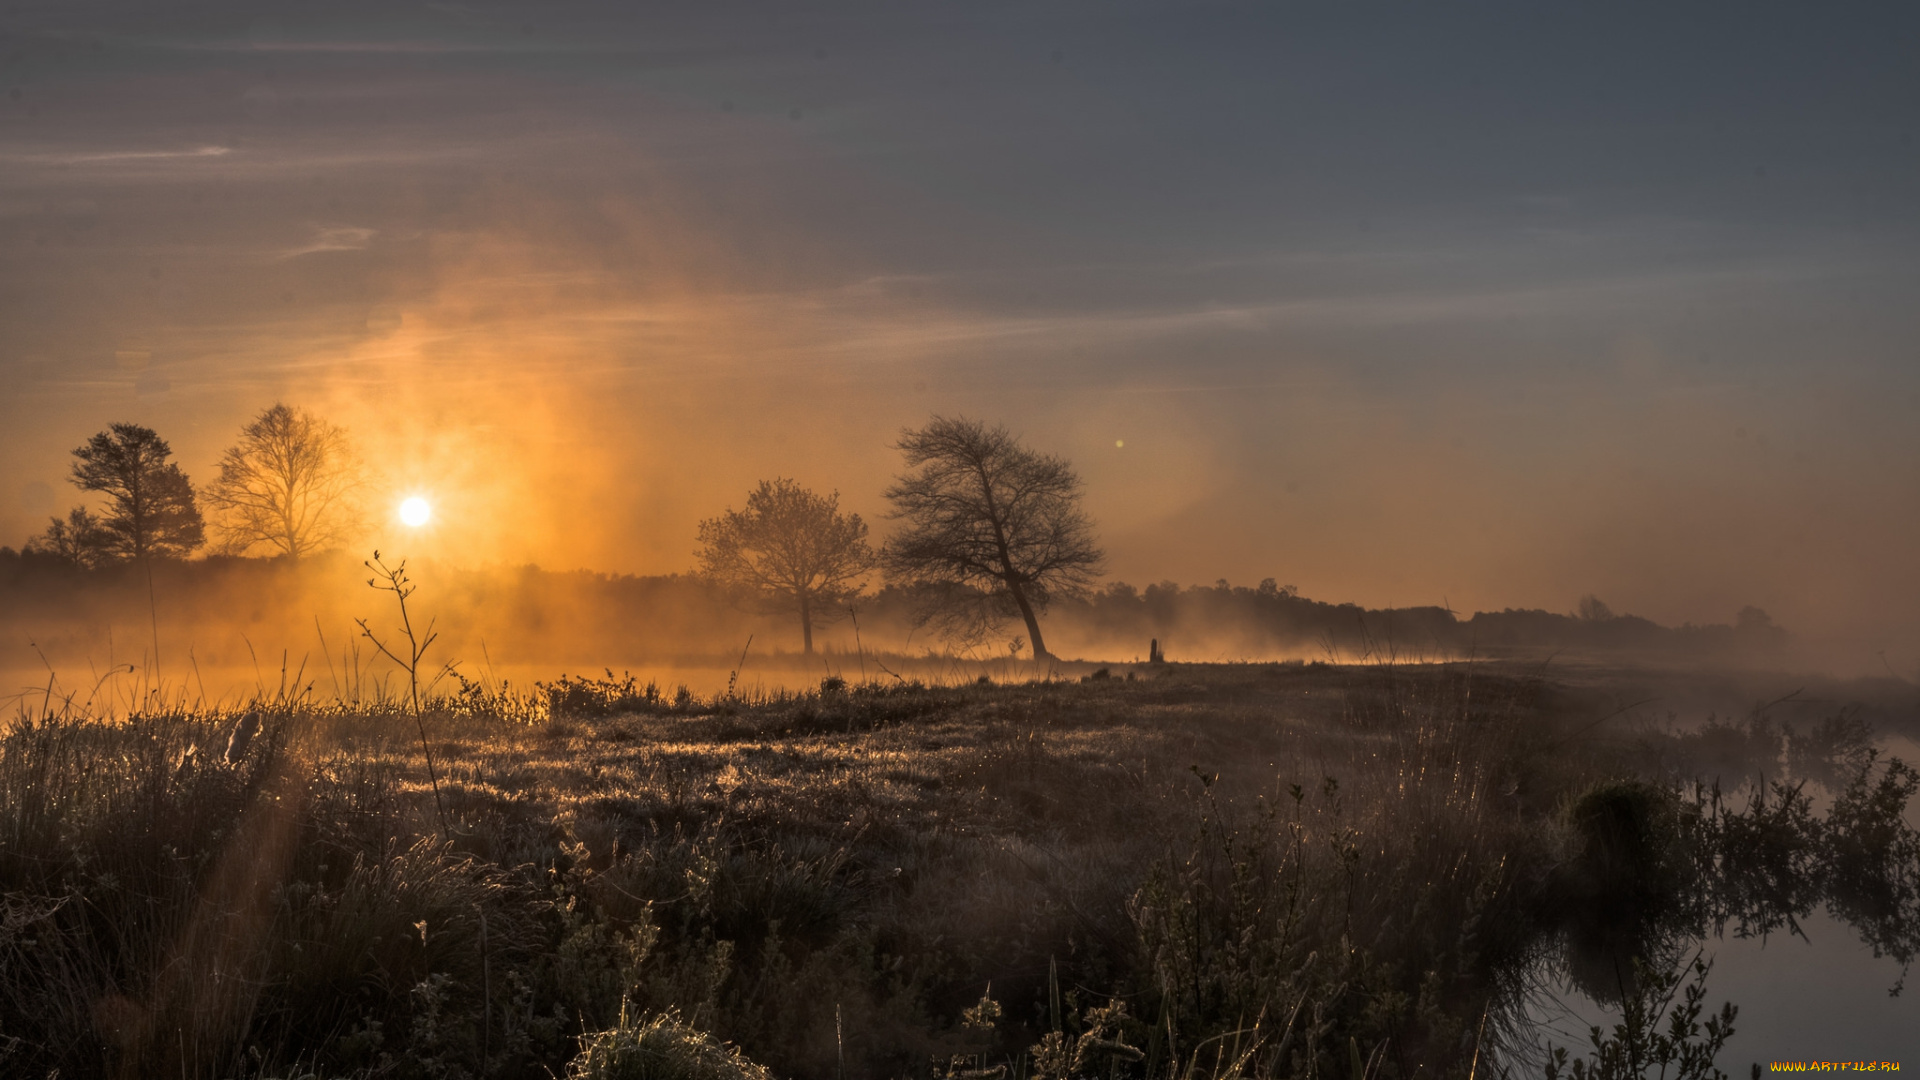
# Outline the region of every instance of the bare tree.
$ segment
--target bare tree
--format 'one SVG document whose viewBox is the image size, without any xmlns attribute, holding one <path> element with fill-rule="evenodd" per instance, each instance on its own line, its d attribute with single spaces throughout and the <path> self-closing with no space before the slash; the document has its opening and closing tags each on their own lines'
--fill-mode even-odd
<svg viewBox="0 0 1920 1080">
<path fill-rule="evenodd" d="M 868 528 L 858 515 L 839 513 L 837 492 L 822 497 L 785 478 L 762 482 L 749 494 L 743 511 L 730 510 L 699 525 L 699 558 L 704 576 L 782 611 L 796 611 L 801 624 L 805 654 L 813 654 L 813 624 L 836 617 L 840 605 L 858 593 L 876 560 L 867 542 Z"/>
<path fill-rule="evenodd" d="M 72 453 L 76 459 L 70 481 L 83 490 L 105 494 L 110 502 L 99 522 L 101 533 L 99 549 L 104 556 L 145 560 L 151 557 L 183 557 L 204 543 L 204 525 L 190 481 L 171 458 L 171 447 L 151 429 L 121 422 L 96 435 Z"/>
<path fill-rule="evenodd" d="M 1049 658 L 1037 617 L 1054 597 L 1081 593 L 1100 572 L 1104 555 L 1094 544 L 1091 523 L 1079 506 L 1081 482 L 1065 460 L 1026 449 L 1005 428 L 967 419 L 935 416 L 924 428 L 904 430 L 897 444 L 909 468 L 885 493 L 896 509 L 890 516 L 907 524 L 883 545 L 882 564 L 890 581 L 915 589 L 923 601 L 922 621 L 942 621 L 950 628 L 968 624 L 986 628 L 1016 612 L 1025 623 L 1036 658 Z"/>
<path fill-rule="evenodd" d="M 222 532 L 225 549 L 239 555 L 260 546 L 295 559 L 320 550 L 345 544 L 360 521 L 359 497 L 364 487 L 364 471 L 344 429 L 303 410 L 276 403 L 242 428 L 239 442 L 223 453 L 219 478 L 205 491 L 207 502 L 222 513 L 215 526 Z"/>
<path fill-rule="evenodd" d="M 1580 620 L 1590 622 L 1605 622 L 1617 618 L 1610 606 L 1593 594 L 1587 594 L 1580 599 L 1575 615 Z"/>
<path fill-rule="evenodd" d="M 103 559 L 108 538 L 99 518 L 84 507 L 74 507 L 65 520 L 53 517 L 46 531 L 29 539 L 24 547 L 24 553 L 50 556 L 81 567 L 91 567 L 99 564 Z"/>
</svg>

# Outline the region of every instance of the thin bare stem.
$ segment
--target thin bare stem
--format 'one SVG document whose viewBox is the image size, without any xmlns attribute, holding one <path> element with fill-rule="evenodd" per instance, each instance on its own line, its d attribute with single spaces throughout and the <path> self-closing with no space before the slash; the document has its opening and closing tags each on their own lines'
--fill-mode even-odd
<svg viewBox="0 0 1920 1080">
<path fill-rule="evenodd" d="M 407 640 L 407 658 L 403 659 L 370 630 L 366 619 L 355 619 L 365 637 L 392 662 L 406 670 L 409 676 L 411 709 L 415 719 L 443 836 L 449 836 L 450 832 L 437 779 L 437 773 L 420 706 L 418 673 L 420 661 L 437 637 L 430 620 L 423 639 L 418 637 L 412 625 L 407 603 L 415 588 L 406 575 L 405 559 L 390 569 L 384 562 L 376 549 L 372 558 L 363 564 L 377 576 L 368 580 L 369 587 L 395 594 L 401 618 L 401 629 Z"/>
</svg>

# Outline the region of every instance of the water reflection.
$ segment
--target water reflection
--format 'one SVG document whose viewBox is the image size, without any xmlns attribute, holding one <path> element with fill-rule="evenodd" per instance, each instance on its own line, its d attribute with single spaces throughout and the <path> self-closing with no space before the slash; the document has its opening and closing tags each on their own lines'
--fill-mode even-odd
<svg viewBox="0 0 1920 1080">
<path fill-rule="evenodd" d="M 1552 932 L 1536 975 L 1603 1006 L 1609 1040 L 1621 1035 L 1620 1018 L 1647 1011 L 1650 996 L 1677 1006 L 1687 985 L 1704 980 L 1691 963 L 1720 942 L 1790 937 L 1806 941 L 1809 920 L 1841 927 L 1872 954 L 1873 994 L 1899 996 L 1920 945 L 1920 839 L 1908 812 L 1920 787 L 1920 771 L 1875 749 L 1867 726 L 1854 714 L 1842 711 L 1801 732 L 1758 715 L 1742 724 L 1714 722 L 1690 732 L 1647 737 L 1647 775 L 1666 775 L 1670 782 L 1620 781 L 1592 788 L 1567 811 L 1570 855 L 1547 882 L 1545 903 Z M 1711 1000 L 1740 1002 L 1747 987 L 1715 978 Z M 1520 1004 L 1522 1026 L 1547 1011 L 1537 996 Z M 1852 943 L 1827 934 L 1827 948 L 1846 948 Z M 1704 1046 L 1708 1034 L 1696 1024 L 1693 1039 Z M 1591 1049 L 1581 1036 L 1574 1057 Z M 1897 1030 L 1885 1033 L 1889 1041 L 1907 1037 Z"/>
</svg>

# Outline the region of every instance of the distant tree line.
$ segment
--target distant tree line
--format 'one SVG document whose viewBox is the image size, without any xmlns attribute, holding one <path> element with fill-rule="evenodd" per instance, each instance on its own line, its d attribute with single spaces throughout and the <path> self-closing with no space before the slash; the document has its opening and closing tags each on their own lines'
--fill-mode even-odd
<svg viewBox="0 0 1920 1080">
<path fill-rule="evenodd" d="M 966 652 L 999 640 L 1008 655 L 1050 658 L 1040 616 L 1056 608 L 1083 638 L 1171 645 L 1177 659 L 1229 659 L 1274 651 L 1322 651 L 1330 658 L 1386 659 L 1561 644 L 1578 647 L 1621 648 L 1776 641 L 1784 635 L 1763 611 L 1748 607 L 1731 627 L 1665 628 L 1585 596 L 1572 614 L 1510 610 L 1462 619 L 1441 606 L 1376 611 L 1309 600 L 1271 578 L 1254 587 L 1096 584 L 1104 561 L 1081 504 L 1082 482 L 1066 460 L 1030 449 L 1003 426 L 936 415 L 922 427 L 903 430 L 895 444 L 906 467 L 883 492 L 895 530 L 877 549 L 860 514 L 841 512 L 838 492 L 820 495 L 785 477 L 759 482 L 741 505 L 698 523 L 697 576 L 671 588 L 725 597 L 742 610 L 793 617 L 803 653 L 814 652 L 816 628 L 859 611 L 930 632 Z M 204 549 L 223 556 L 270 555 L 294 561 L 353 542 L 364 522 L 368 471 L 344 429 L 301 409 L 276 402 L 242 427 L 204 491 L 196 488 L 152 429 L 116 423 L 73 451 L 72 484 L 102 498 L 98 510 L 80 506 L 56 517 L 13 558 L 85 568 L 186 557 Z M 1001 637 L 1013 625 L 1025 634 Z"/>
<path fill-rule="evenodd" d="M 1762 608 L 1742 608 L 1732 624 L 1665 626 L 1635 615 L 1615 615 L 1606 604 L 1589 595 L 1570 613 L 1515 608 L 1463 617 L 1440 605 L 1375 610 L 1351 603 L 1335 604 L 1301 597 L 1298 589 L 1269 578 L 1254 586 L 1234 586 L 1223 580 L 1209 586 L 1183 586 L 1167 581 L 1140 589 L 1119 581 L 1063 602 L 1057 614 L 1086 637 L 1108 640 L 1167 643 L 1175 660 L 1230 660 L 1282 652 L 1329 660 L 1402 661 L 1496 655 L 1545 648 L 1609 651 L 1643 650 L 1690 654 L 1772 648 L 1785 644 L 1787 635 Z"/>
</svg>

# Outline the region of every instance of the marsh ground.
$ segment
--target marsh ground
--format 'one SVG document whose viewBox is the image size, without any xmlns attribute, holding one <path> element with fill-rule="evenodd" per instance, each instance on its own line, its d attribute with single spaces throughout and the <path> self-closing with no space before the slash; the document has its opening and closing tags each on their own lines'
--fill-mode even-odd
<svg viewBox="0 0 1920 1080">
<path fill-rule="evenodd" d="M 933 686 L 897 680 L 741 697 L 680 694 L 612 680 L 575 681 L 536 701 L 471 688 L 413 717 L 393 706 L 264 708 L 257 736 L 238 713 L 171 713 L 105 721 L 70 714 L 23 717 L 0 749 L 0 866 L 7 918 L 0 944 L 0 1063 L 21 1075 L 543 1076 L 565 1069 L 587 1034 L 669 1011 L 786 1076 L 927 1076 L 1005 1067 L 1012 1075 L 1347 1075 L 1459 1075 L 1528 1043 L 1519 1005 L 1526 978 L 1567 941 L 1569 913 L 1619 898 L 1607 876 L 1714 858 L 1674 846 L 1756 817 L 1747 809 L 1683 808 L 1683 782 L 1772 740 L 1772 770 L 1862 761 L 1859 719 L 1902 720 L 1899 688 L 1834 685 L 1793 700 L 1841 726 L 1803 721 L 1792 747 L 1771 721 L 1670 730 L 1646 692 L 1674 674 L 1483 665 L 1344 667 L 1294 664 L 1086 669 L 1079 679 Z M 1570 809 L 1593 792 L 1647 790 L 1680 831 L 1606 848 Z M 1887 941 L 1911 944 L 1917 867 L 1879 900 Z M 1905 780 L 1868 765 L 1859 802 L 1906 812 Z M 1739 900 L 1710 910 L 1639 897 L 1648 919 L 1684 909 L 1695 920 L 1753 915 Z M 1748 676 L 1685 683 L 1701 698 L 1756 701 Z M 1880 828 L 1881 855 L 1910 861 L 1912 834 Z M 1802 863 L 1816 856 L 1798 833 L 1783 842 Z"/>
</svg>

